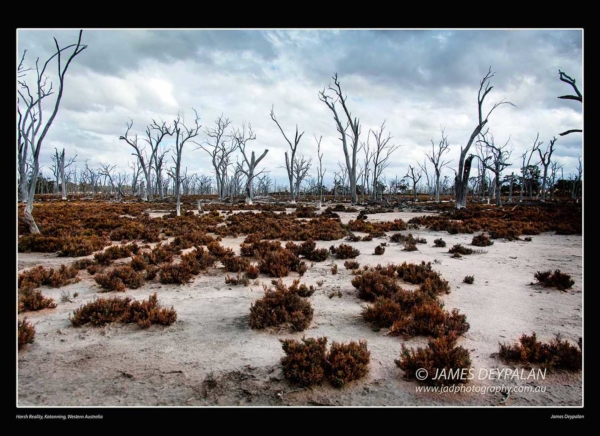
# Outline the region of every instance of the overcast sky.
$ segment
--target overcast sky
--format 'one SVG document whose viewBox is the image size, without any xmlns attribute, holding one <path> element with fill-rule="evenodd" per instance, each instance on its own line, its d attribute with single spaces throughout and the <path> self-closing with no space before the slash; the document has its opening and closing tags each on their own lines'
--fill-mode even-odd
<svg viewBox="0 0 600 436">
<path fill-rule="evenodd" d="M 247 146 L 259 154 L 267 147 L 270 151 L 261 163 L 280 184 L 285 182 L 284 154 L 288 146 L 269 114 L 271 106 L 289 138 L 296 127 L 305 132 L 298 151 L 316 162 L 316 143 L 313 135 L 322 136 L 327 184 L 344 158 L 332 114 L 317 94 L 331 83 L 332 73 L 337 73 L 351 112 L 363 125 L 361 140 L 366 140 L 369 128 L 377 128 L 384 120 L 393 137 L 391 143 L 399 145 L 385 174 L 388 180 L 406 175 L 408 165 L 422 162 L 433 141 L 440 140 L 440 127 L 444 127 L 450 143 L 449 159 L 453 159 L 445 174 L 452 175 L 461 150 L 476 125 L 478 84 L 490 66 L 495 73 L 491 83 L 494 87 L 485 101 L 486 109 L 504 98 L 517 106 L 502 105 L 490 117 L 488 126 L 497 143 L 511 142 L 513 166 L 504 171 L 518 173 L 521 154 L 532 145 L 538 131 L 544 149 L 553 135 L 558 138 L 554 157 L 564 166 L 565 177 L 576 168 L 578 155 L 582 153 L 582 134 L 576 133 L 559 138 L 559 132 L 582 127 L 582 103 L 561 99 L 557 96 L 573 93 L 569 85 L 559 80 L 559 68 L 575 79 L 582 92 L 582 30 L 127 30 L 83 30 L 83 42 L 89 47 L 74 59 L 68 71 L 61 108 L 42 148 L 41 163 L 48 175 L 52 150 L 65 148 L 67 156 L 77 155 L 77 168 L 82 168 L 86 159 L 91 166 L 109 162 L 124 170 L 133 159 L 129 145 L 118 139 L 130 117 L 134 122 L 132 133 L 142 134 L 152 118 L 171 122 L 180 110 L 190 120 L 194 107 L 200 115 L 202 127 L 212 127 L 221 112 L 237 126 L 250 122 L 258 138 Z M 76 42 L 78 30 L 18 30 L 18 57 L 27 49 L 26 66 L 32 66 L 37 56 L 44 60 L 53 53 L 55 36 L 61 46 Z M 190 143 L 184 151 L 183 164 L 191 172 L 212 175 L 212 167 L 206 153 Z"/>
</svg>

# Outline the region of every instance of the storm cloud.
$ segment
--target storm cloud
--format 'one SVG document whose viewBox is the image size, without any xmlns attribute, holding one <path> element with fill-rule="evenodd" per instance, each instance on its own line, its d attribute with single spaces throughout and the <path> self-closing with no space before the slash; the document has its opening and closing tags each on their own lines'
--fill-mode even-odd
<svg viewBox="0 0 600 436">
<path fill-rule="evenodd" d="M 495 74 L 491 82 L 494 88 L 485 101 L 486 109 L 504 98 L 516 106 L 503 105 L 492 114 L 488 126 L 499 144 L 511 139 L 513 165 L 504 172 L 518 172 L 519 156 L 532 145 L 538 131 L 545 147 L 553 136 L 559 138 L 554 156 L 564 167 L 564 176 L 574 171 L 582 148 L 582 134 L 559 137 L 561 131 L 583 127 L 581 103 L 556 98 L 572 92 L 570 86 L 559 80 L 558 69 L 575 78 L 582 93 L 583 31 L 577 30 L 241 30 L 83 30 L 83 42 L 89 47 L 74 60 L 68 71 L 61 108 L 42 148 L 41 163 L 47 172 L 53 148 L 65 148 L 67 156 L 77 155 L 77 166 L 111 163 L 126 171 L 133 157 L 127 144 L 119 140 L 129 119 L 134 119 L 133 133 L 142 134 L 151 119 L 170 121 L 180 112 L 192 116 L 192 108 L 197 109 L 204 127 L 211 127 L 220 113 L 231 119 L 235 127 L 249 121 L 258 137 L 250 146 L 255 151 L 270 150 L 263 164 L 280 184 L 285 180 L 284 153 L 288 146 L 268 114 L 273 104 L 280 125 L 291 135 L 296 126 L 305 133 L 298 152 L 316 160 L 316 143 L 313 136 L 323 136 L 325 181 L 330 183 L 343 154 L 331 113 L 318 98 L 318 92 L 330 85 L 332 74 L 337 73 L 353 116 L 359 117 L 363 125 L 362 140 L 366 140 L 370 128 L 376 128 L 385 120 L 395 144 L 401 145 L 385 174 L 388 180 L 405 175 L 409 164 L 421 163 L 433 140 L 439 140 L 441 127 L 445 128 L 451 146 L 448 158 L 453 160 L 445 174 L 452 175 L 460 152 L 476 124 L 478 83 L 491 67 Z M 31 67 L 38 56 L 43 61 L 54 52 L 54 36 L 62 46 L 76 42 L 77 30 L 19 30 L 18 35 L 18 56 L 27 48 L 26 64 Z M 213 174 L 207 154 L 192 144 L 184 152 L 184 165 L 190 173 Z M 48 75 L 53 78 L 54 64 Z"/>
</svg>

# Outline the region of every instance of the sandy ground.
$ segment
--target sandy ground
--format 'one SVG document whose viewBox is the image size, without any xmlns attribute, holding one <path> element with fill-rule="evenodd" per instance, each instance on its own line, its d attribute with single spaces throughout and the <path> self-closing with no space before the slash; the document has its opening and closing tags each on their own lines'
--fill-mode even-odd
<svg viewBox="0 0 600 436">
<path fill-rule="evenodd" d="M 457 308 L 466 315 L 471 328 L 458 342 L 471 351 L 475 377 L 468 385 L 474 390 L 486 386 L 541 386 L 546 392 L 513 392 L 505 402 L 500 392 L 425 393 L 417 391 L 418 383 L 405 380 L 394 362 L 399 356 L 401 345 L 422 346 L 428 341 L 422 337 L 405 340 L 374 331 L 360 316 L 366 303 L 356 298 L 356 291 L 350 283 L 351 276 L 338 259 L 339 274 L 331 275 L 332 260 L 314 264 L 306 273 L 301 282 L 316 285 L 317 291 L 310 299 L 315 313 L 310 328 L 300 333 L 253 331 L 247 326 L 250 304 L 263 295 L 262 285 L 238 286 L 225 285 L 223 269 L 213 269 L 196 277 L 192 283 L 182 286 L 153 283 L 136 290 L 127 290 L 126 295 L 141 300 L 156 291 L 163 306 L 173 306 L 178 312 L 178 321 L 170 327 L 154 326 L 144 331 L 133 325 L 111 325 L 104 327 L 71 327 L 68 316 L 74 309 L 98 296 L 124 295 L 117 293 L 98 294 L 99 288 L 85 270 L 80 273 L 82 281 L 59 289 L 44 288 L 43 293 L 54 298 L 59 307 L 25 314 L 36 327 L 36 341 L 18 353 L 18 406 L 205 406 L 209 405 L 258 406 L 419 406 L 582 406 L 582 373 L 547 373 L 545 379 L 529 380 L 478 378 L 491 369 L 511 368 L 491 354 L 498 352 L 498 341 L 515 342 L 521 334 L 535 332 L 546 342 L 557 332 L 575 343 L 582 333 L 582 236 L 535 235 L 532 242 L 498 240 L 483 253 L 452 259 L 445 248 L 433 248 L 433 240 L 441 236 L 450 247 L 455 243 L 469 244 L 472 236 L 422 230 L 410 232 L 428 241 L 415 252 L 404 252 L 401 245 L 390 243 L 383 256 L 373 256 L 373 250 L 383 239 L 353 243 L 362 253 L 357 259 L 362 265 L 428 261 L 450 282 L 452 292 L 443 297 L 446 309 Z M 327 336 L 331 341 L 367 340 L 371 355 L 370 373 L 364 379 L 351 383 L 340 390 L 327 385 L 303 390 L 284 381 L 279 361 L 283 355 L 279 339 L 311 337 Z M 576 285 L 566 293 L 530 285 L 537 270 L 559 269 L 572 275 Z M 74 260 L 39 253 L 19 254 L 19 269 L 36 265 L 55 266 Z M 369 220 L 409 219 L 423 213 L 371 214 Z M 244 237 L 223 239 L 223 244 L 237 250 Z M 70 302 L 61 302 L 62 291 L 80 294 Z M 317 241 L 317 247 L 328 247 L 343 241 Z M 475 284 L 469 285 L 461 282 L 466 275 L 475 275 Z M 343 222 L 357 215 L 341 213 Z M 289 284 L 298 276 L 294 274 L 282 280 Z M 260 275 L 260 283 L 269 283 L 271 279 Z M 328 295 L 340 290 L 342 297 Z"/>
</svg>

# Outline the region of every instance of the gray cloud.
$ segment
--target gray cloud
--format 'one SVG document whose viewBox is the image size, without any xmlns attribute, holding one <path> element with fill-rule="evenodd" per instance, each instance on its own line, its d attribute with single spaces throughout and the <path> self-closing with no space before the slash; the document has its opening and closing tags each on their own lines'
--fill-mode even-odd
<svg viewBox="0 0 600 436">
<path fill-rule="evenodd" d="M 578 30 L 273 30 L 263 31 L 175 30 L 84 30 L 83 41 L 89 48 L 76 58 L 69 70 L 61 109 L 43 147 L 42 162 L 49 167 L 53 147 L 65 147 L 67 154 L 77 154 L 80 167 L 87 158 L 91 165 L 113 161 L 124 171 L 132 157 L 126 144 L 118 140 L 128 119 L 134 119 L 134 131 L 141 135 L 152 118 L 170 120 L 181 110 L 191 116 L 191 107 L 197 108 L 205 128 L 222 112 L 237 125 L 250 121 L 259 136 L 251 148 L 259 152 L 268 147 L 270 151 L 263 163 L 280 183 L 284 181 L 283 154 L 288 146 L 268 114 L 273 103 L 280 124 L 291 135 L 296 124 L 305 132 L 300 151 L 308 156 L 316 156 L 316 144 L 312 134 L 323 135 L 324 165 L 328 168 L 326 180 L 331 180 L 343 155 L 331 113 L 316 95 L 331 82 L 331 75 L 337 71 L 353 115 L 361 118 L 364 137 L 385 119 L 396 144 L 402 144 L 386 173 L 388 179 L 405 174 L 407 166 L 423 159 L 432 139 L 439 138 L 440 125 L 445 127 L 450 140 L 453 164 L 475 125 L 477 88 L 490 65 L 496 73 L 486 107 L 504 98 L 514 103 L 516 107 L 503 106 L 491 115 L 489 127 L 498 139 L 511 137 L 515 157 L 531 146 L 537 132 L 546 143 L 559 132 L 582 125 L 581 103 L 556 98 L 572 91 L 568 85 L 558 80 L 558 68 L 575 78 L 582 92 L 582 33 Z M 18 52 L 27 48 L 30 64 L 39 55 L 43 60 L 53 51 L 55 35 L 62 46 L 76 40 L 77 30 L 22 30 L 18 32 Z M 565 174 L 574 170 L 581 147 L 581 134 L 558 138 L 556 156 L 565 166 Z M 189 171 L 210 174 L 212 169 L 206 154 L 191 147 L 183 154 Z"/>
</svg>

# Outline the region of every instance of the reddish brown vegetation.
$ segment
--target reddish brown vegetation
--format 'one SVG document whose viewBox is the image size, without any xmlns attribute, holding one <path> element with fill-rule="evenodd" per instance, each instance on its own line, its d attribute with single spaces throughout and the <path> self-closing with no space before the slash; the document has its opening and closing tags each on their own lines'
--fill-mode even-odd
<svg viewBox="0 0 600 436">
<path fill-rule="evenodd" d="M 20 291 L 36 288 L 45 285 L 56 288 L 60 287 L 79 281 L 77 277 L 79 269 L 74 266 L 61 265 L 56 271 L 54 268 L 47 269 L 41 266 L 34 267 L 18 276 L 18 286 Z"/>
<path fill-rule="evenodd" d="M 568 341 L 562 340 L 559 333 L 548 343 L 539 342 L 535 333 L 530 336 L 523 334 L 519 340 L 520 344 L 500 344 L 500 349 L 499 356 L 507 362 L 516 362 L 524 364 L 539 364 L 544 368 L 551 370 L 558 369 L 564 369 L 572 371 L 576 371 L 582 369 L 582 341 L 579 337 L 578 346 L 571 345 Z"/>
<path fill-rule="evenodd" d="M 18 309 L 19 313 L 23 312 L 32 311 L 37 311 L 48 308 L 55 308 L 56 304 L 52 298 L 47 297 L 43 296 L 40 290 L 30 288 L 26 288 L 21 294 L 18 305 Z"/>
<path fill-rule="evenodd" d="M 325 379 L 329 380 L 332 385 L 339 388 L 352 381 L 362 378 L 368 373 L 368 366 L 370 362 L 370 355 L 366 341 L 352 342 L 347 344 L 333 342 L 329 351 L 327 351 L 327 337 L 321 338 L 302 338 L 301 342 L 291 339 L 281 340 L 283 350 L 286 355 L 281 360 L 284 370 L 284 377 L 292 383 L 297 383 L 305 386 L 318 385 L 322 384 Z"/>
<path fill-rule="evenodd" d="M 420 381 L 427 384 L 440 385 L 445 385 L 461 383 L 466 383 L 468 379 L 468 372 L 471 366 L 470 352 L 461 346 L 456 346 L 457 336 L 452 333 L 438 338 L 430 338 L 426 348 L 408 348 L 402 343 L 400 359 L 395 361 L 396 365 L 404 371 L 406 378 L 411 379 L 416 378 L 417 370 L 422 368 L 427 371 L 425 379 Z M 447 377 L 438 377 L 434 379 L 438 371 L 444 373 Z M 424 376 L 419 373 L 419 376 Z"/>
<path fill-rule="evenodd" d="M 298 293 L 290 290 L 282 284 L 268 290 L 267 286 L 263 285 L 265 292 L 264 297 L 251 305 L 249 323 L 250 327 L 254 329 L 262 329 L 268 327 L 275 327 L 285 325 L 289 325 L 294 331 L 301 331 L 307 329 L 313 317 L 313 310 L 309 302 L 298 295 Z"/>
<path fill-rule="evenodd" d="M 33 325 L 25 318 L 18 321 L 18 331 L 17 335 L 18 341 L 18 350 L 22 349 L 26 344 L 34 343 L 35 333 L 35 329 Z"/>
<path fill-rule="evenodd" d="M 116 297 L 108 299 L 100 298 L 82 306 L 73 312 L 72 316 L 69 317 L 73 326 L 78 327 L 89 323 L 94 326 L 99 326 L 114 322 L 129 323 L 136 323 L 142 328 L 148 328 L 152 324 L 171 325 L 176 321 L 177 317 L 176 311 L 172 308 L 168 309 L 161 307 L 158 302 L 156 292 L 150 296 L 148 300 L 138 301 L 133 301 L 128 297 L 121 299 Z"/>
<path fill-rule="evenodd" d="M 96 282 L 104 289 L 108 291 L 115 291 L 124 292 L 126 287 L 132 289 L 136 289 L 142 286 L 144 282 L 143 276 L 139 273 L 135 271 L 132 267 L 126 265 L 124 266 L 116 267 L 107 274 L 97 274 L 94 278 Z"/>
<path fill-rule="evenodd" d="M 545 287 L 551 287 L 556 288 L 563 291 L 570 288 L 574 285 L 574 281 L 569 274 L 563 273 L 558 269 L 553 272 L 550 270 L 542 272 L 539 271 L 534 274 L 534 278 L 538 281 L 538 283 Z"/>
</svg>

